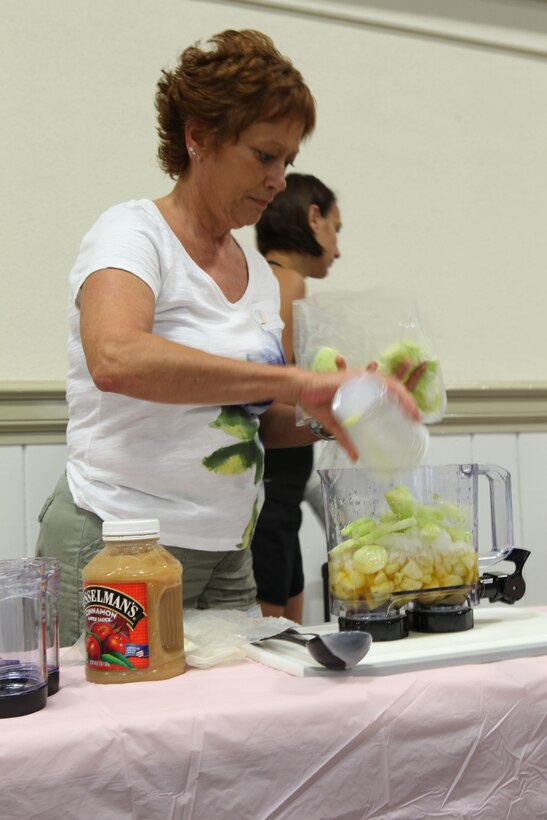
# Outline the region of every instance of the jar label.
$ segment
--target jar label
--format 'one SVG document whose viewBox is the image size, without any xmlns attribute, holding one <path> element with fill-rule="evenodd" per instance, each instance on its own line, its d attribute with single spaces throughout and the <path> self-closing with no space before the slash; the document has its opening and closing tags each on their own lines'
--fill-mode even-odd
<svg viewBox="0 0 547 820">
<path fill-rule="evenodd" d="M 141 669 L 149 667 L 149 648 L 147 584 L 142 582 L 134 583 L 116 583 L 105 585 L 95 583 L 83 584 L 84 608 L 86 639 L 87 667 L 94 670 L 117 671 L 124 669 Z"/>
</svg>

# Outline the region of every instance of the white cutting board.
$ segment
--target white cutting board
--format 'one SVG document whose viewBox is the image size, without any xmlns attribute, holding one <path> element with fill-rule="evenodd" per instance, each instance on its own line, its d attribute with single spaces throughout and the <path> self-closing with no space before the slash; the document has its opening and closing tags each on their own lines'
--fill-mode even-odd
<svg viewBox="0 0 547 820">
<path fill-rule="evenodd" d="M 443 666 L 497 661 L 515 657 L 543 655 L 547 653 L 547 612 L 516 608 L 501 604 L 492 605 L 486 604 L 474 609 L 474 627 L 464 632 L 437 634 L 410 632 L 408 637 L 388 642 L 373 642 L 368 654 L 352 670 L 344 672 L 328 670 L 313 659 L 305 647 L 283 641 L 270 640 L 258 646 L 249 646 L 248 657 L 263 664 L 297 676 L 322 675 L 356 675 L 375 676 Z M 300 631 L 322 634 L 336 630 L 336 623 L 329 623 L 316 626 L 302 627 Z"/>
</svg>

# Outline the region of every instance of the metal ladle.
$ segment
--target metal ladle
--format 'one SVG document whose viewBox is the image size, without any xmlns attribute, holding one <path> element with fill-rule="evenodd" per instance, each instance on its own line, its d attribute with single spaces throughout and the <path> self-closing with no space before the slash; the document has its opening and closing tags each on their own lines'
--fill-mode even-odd
<svg viewBox="0 0 547 820">
<path fill-rule="evenodd" d="M 361 631 L 345 631 L 328 633 L 322 636 L 316 633 L 303 633 L 291 627 L 275 635 L 260 639 L 260 642 L 267 640 L 283 640 L 305 646 L 313 658 L 320 664 L 331 670 L 340 671 L 346 671 L 352 669 L 369 651 L 372 641 L 372 637 L 369 633 Z"/>
</svg>

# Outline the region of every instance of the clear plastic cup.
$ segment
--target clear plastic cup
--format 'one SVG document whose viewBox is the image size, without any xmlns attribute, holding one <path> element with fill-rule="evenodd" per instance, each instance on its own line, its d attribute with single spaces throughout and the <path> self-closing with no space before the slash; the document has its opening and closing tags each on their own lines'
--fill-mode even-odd
<svg viewBox="0 0 547 820">
<path fill-rule="evenodd" d="M 47 677 L 45 643 L 45 592 L 46 584 L 44 563 L 38 560 L 21 558 L 0 561 L 0 718 L 14 717 L 37 711 L 47 704 Z"/>
<path fill-rule="evenodd" d="M 50 557 L 46 557 L 38 560 L 43 562 L 45 571 L 46 585 L 45 615 L 46 619 L 46 658 L 48 677 L 48 696 L 54 695 L 58 690 L 60 683 L 59 654 L 59 628 L 58 601 L 61 573 L 60 563 L 58 559 Z"/>
<path fill-rule="evenodd" d="M 421 463 L 427 452 L 429 444 L 429 431 L 422 423 L 414 421 L 404 412 L 396 398 L 387 388 L 384 382 L 372 374 L 364 374 L 363 376 L 349 380 L 341 385 L 333 398 L 332 407 L 333 414 L 344 427 L 359 453 L 359 466 L 387 471 L 405 467 L 414 467 Z"/>
</svg>

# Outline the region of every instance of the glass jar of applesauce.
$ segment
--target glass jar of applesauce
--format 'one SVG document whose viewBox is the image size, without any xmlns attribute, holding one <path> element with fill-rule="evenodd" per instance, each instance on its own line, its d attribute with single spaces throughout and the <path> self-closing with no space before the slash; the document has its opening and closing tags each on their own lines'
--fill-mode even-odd
<svg viewBox="0 0 547 820">
<path fill-rule="evenodd" d="M 182 614 L 182 566 L 159 542 L 159 521 L 155 519 L 136 519 L 132 520 L 103 521 L 103 539 L 105 546 L 83 569 L 83 587 L 86 640 L 86 679 L 96 683 L 118 683 L 167 679 L 183 673 L 185 668 Z"/>
</svg>

